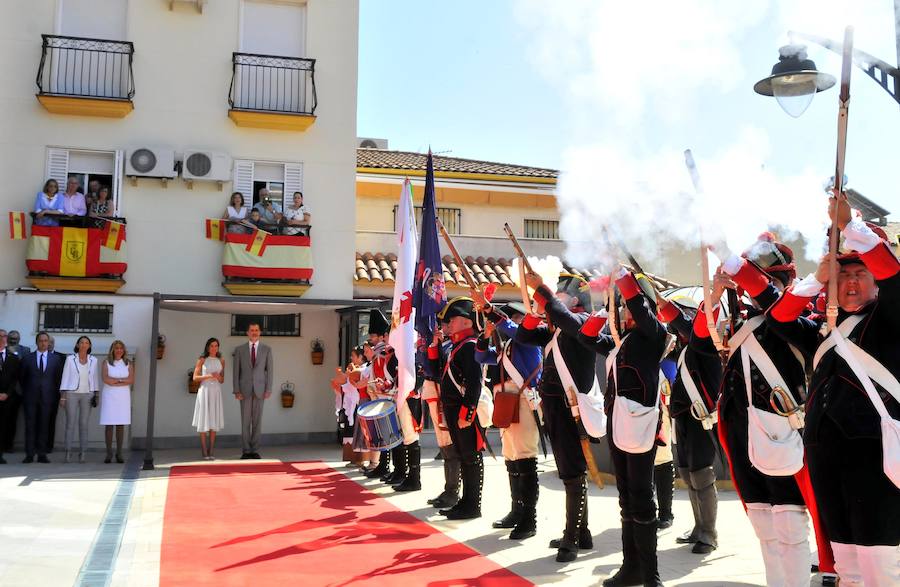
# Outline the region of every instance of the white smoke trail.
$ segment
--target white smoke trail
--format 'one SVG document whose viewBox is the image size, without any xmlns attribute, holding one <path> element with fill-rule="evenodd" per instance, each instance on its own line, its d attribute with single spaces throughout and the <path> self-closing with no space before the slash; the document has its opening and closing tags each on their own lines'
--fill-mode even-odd
<svg viewBox="0 0 900 587">
<path fill-rule="evenodd" d="M 803 169 L 781 177 L 765 168 L 771 149 L 766 131 L 736 122 L 733 129 L 708 127 L 697 95 L 723 95 L 747 81 L 746 52 L 754 28 L 774 18 L 789 29 L 841 38 L 840 31 L 848 21 L 867 31 L 885 13 L 884 0 L 805 0 L 737 3 L 694 0 L 631 3 L 608 0 L 572 0 L 561 4 L 535 0 L 519 2 L 516 17 L 529 35 L 536 67 L 554 83 L 566 89 L 574 129 L 564 156 L 558 192 L 562 236 L 567 241 L 566 260 L 575 266 L 606 265 L 619 255 L 607 242 L 603 227 L 611 225 L 639 259 L 658 259 L 674 245 L 696 247 L 701 226 L 707 241 L 725 239 L 736 253 L 753 243 L 761 232 L 773 228 L 782 239 L 804 237 L 806 258 L 815 259 L 822 253 L 825 220 L 822 170 Z M 684 164 L 682 150 L 693 146 L 704 188 L 703 194 L 695 194 Z M 709 153 L 690 143 L 703 133 L 733 137 L 728 148 Z M 785 39 L 772 39 L 772 61 L 779 41 Z M 655 127 L 644 121 L 651 113 Z"/>
<path fill-rule="evenodd" d="M 564 270 L 562 261 L 558 257 L 550 255 L 544 258 L 533 257 L 531 256 L 527 257 L 529 263 L 534 272 L 542 277 L 544 283 L 550 290 L 555 292 L 557 287 L 560 273 Z M 511 266 L 510 273 L 512 279 L 517 286 L 520 286 L 519 275 L 520 277 L 519 266 L 520 260 L 517 256 L 513 261 Z"/>
</svg>

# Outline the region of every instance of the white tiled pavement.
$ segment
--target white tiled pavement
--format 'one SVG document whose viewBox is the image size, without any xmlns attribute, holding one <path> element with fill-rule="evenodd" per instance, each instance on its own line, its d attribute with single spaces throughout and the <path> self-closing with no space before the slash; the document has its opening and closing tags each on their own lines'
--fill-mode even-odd
<svg viewBox="0 0 900 587">
<path fill-rule="evenodd" d="M 505 514 L 509 508 L 508 485 L 503 461 L 486 458 L 483 518 L 465 522 L 448 522 L 424 502 L 441 491 L 443 480 L 441 463 L 430 460 L 436 449 L 423 449 L 423 491 L 400 494 L 341 465 L 336 446 L 306 446 L 298 448 L 280 447 L 264 450 L 263 457 L 284 460 L 323 460 L 406 511 L 432 525 L 538 585 L 576 586 L 597 585 L 617 568 L 622 558 L 615 487 L 589 488 L 590 524 L 596 548 L 579 556 L 575 562 L 561 566 L 546 543 L 561 532 L 563 524 L 563 491 L 551 458 L 541 462 L 538 536 L 518 543 L 505 539 L 506 531 L 492 529 L 489 523 Z M 118 481 L 123 465 L 103 465 L 99 454 L 91 454 L 88 464 L 17 465 L 17 454 L 7 455 L 9 465 L 0 465 L 0 585 L 6 587 L 73 586 Z M 719 525 L 720 548 L 706 557 L 691 554 L 689 548 L 674 543 L 675 537 L 690 527 L 691 511 L 686 492 L 678 490 L 674 502 L 675 527 L 659 534 L 660 570 L 665 584 L 697 587 L 766 585 L 758 545 L 735 492 L 720 491 Z M 156 452 L 156 471 L 142 473 L 136 485 L 126 527 L 110 585 L 117 587 L 156 587 L 159 577 L 159 558 L 168 469 L 175 464 L 189 464 L 199 451 L 173 450 Z M 238 456 L 234 449 L 220 453 L 218 463 Z M 811 585 L 819 585 L 817 576 L 811 576 Z"/>
</svg>

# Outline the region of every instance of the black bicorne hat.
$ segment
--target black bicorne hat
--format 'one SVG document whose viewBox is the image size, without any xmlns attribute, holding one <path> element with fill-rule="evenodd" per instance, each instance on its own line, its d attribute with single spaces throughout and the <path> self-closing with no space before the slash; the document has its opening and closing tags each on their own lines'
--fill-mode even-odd
<svg viewBox="0 0 900 587">
<path fill-rule="evenodd" d="M 592 304 L 589 286 L 587 280 L 580 276 L 568 273 L 560 273 L 559 280 L 557 284 L 557 293 L 565 293 L 578 300 L 577 305 L 582 307 L 586 311 L 590 312 L 592 309 Z"/>
<path fill-rule="evenodd" d="M 383 336 L 388 334 L 390 330 L 390 323 L 381 311 L 377 309 L 371 309 L 370 311 L 368 333 L 370 335 L 376 335 Z"/>
<path fill-rule="evenodd" d="M 472 298 L 462 296 L 451 299 L 438 315 L 439 319 L 443 322 L 448 322 L 451 318 L 459 316 L 471 319 L 474 325 L 476 319 L 474 305 Z"/>
</svg>

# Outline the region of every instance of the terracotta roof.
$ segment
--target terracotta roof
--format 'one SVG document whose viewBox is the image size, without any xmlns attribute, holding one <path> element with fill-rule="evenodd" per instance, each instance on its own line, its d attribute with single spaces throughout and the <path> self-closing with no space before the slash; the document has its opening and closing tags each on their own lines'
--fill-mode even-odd
<svg viewBox="0 0 900 587">
<path fill-rule="evenodd" d="M 556 179 L 560 173 L 556 170 L 461 158 L 434 155 L 433 159 L 435 172 L 450 172 L 513 176 L 533 178 L 545 178 Z M 425 171 L 426 167 L 426 154 L 401 151 L 394 151 L 366 148 L 357 148 L 357 168 L 365 168 Z"/>
<path fill-rule="evenodd" d="M 393 253 L 356 253 L 354 282 L 366 284 L 385 284 L 394 282 L 394 276 L 397 266 L 397 256 Z M 476 280 L 481 284 L 493 283 L 500 287 L 517 288 L 510 275 L 512 259 L 502 258 L 464 256 L 463 260 Z M 446 284 L 466 287 L 465 281 L 451 256 L 446 254 L 442 259 L 443 276 Z M 589 279 L 602 275 L 600 271 L 595 269 L 576 268 L 564 263 L 565 271 Z M 672 287 L 678 285 L 656 276 L 651 276 L 663 287 Z"/>
</svg>

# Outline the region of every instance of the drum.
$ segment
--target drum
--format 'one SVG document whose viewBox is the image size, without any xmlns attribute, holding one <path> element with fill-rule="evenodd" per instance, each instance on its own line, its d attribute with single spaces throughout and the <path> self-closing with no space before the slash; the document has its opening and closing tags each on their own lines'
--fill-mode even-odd
<svg viewBox="0 0 900 587">
<path fill-rule="evenodd" d="M 397 415 L 395 403 L 390 400 L 374 400 L 361 405 L 357 410 L 357 420 L 362 437 L 366 446 L 370 450 L 389 450 L 401 444 L 403 440 L 402 434 Z"/>
</svg>

